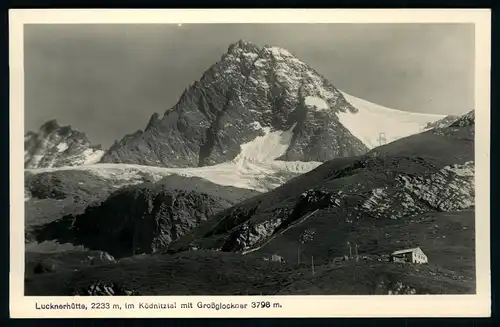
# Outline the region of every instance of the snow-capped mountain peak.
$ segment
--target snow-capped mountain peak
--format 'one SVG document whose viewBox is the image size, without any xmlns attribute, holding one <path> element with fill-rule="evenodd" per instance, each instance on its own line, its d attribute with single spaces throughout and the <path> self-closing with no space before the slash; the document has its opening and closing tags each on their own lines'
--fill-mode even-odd
<svg viewBox="0 0 500 327">
<path fill-rule="evenodd" d="M 29 150 L 26 161 L 28 168 L 86 164 L 100 160 L 102 164 L 127 164 L 136 167 L 152 166 L 168 168 L 199 176 L 207 176 L 223 170 L 225 176 L 234 170 L 236 175 L 249 177 L 259 173 L 275 173 L 284 167 L 301 167 L 297 172 L 308 169 L 333 158 L 360 155 L 380 144 L 380 137 L 383 133 L 387 142 L 421 132 L 423 127 L 445 116 L 417 114 L 382 107 L 341 92 L 331 82 L 287 50 L 276 46 L 258 46 L 243 39 L 229 46 L 227 52 L 182 94 L 177 104 L 165 112 L 163 116 L 156 113 L 152 115 L 145 129 L 127 135 L 113 144 L 105 154 L 93 148 L 85 137 L 76 153 L 76 159 L 53 159 L 65 158 L 72 149 L 71 142 L 62 141 L 57 131 L 63 128 L 51 122 L 34 139 L 32 134 L 26 134 L 26 144 L 36 143 L 37 151 Z M 44 149 L 50 153 L 40 164 Z"/>
<path fill-rule="evenodd" d="M 349 104 L 333 84 L 287 50 L 274 46 L 260 47 L 248 41 L 241 40 L 229 46 L 228 51 L 193 84 L 184 92 L 175 106 L 167 111 L 161 119 L 157 116 L 153 117 L 145 130 L 125 137 L 112 146 L 103 157 L 102 162 L 111 163 L 124 163 L 170 167 L 191 167 L 213 165 L 232 161 L 242 154 L 245 145 L 270 132 L 283 133 L 295 126 L 286 147 L 276 147 L 277 154 L 262 156 L 287 161 L 320 162 L 337 157 L 362 154 L 369 149 L 338 121 L 337 112 L 357 112 L 356 108 Z"/>
</svg>

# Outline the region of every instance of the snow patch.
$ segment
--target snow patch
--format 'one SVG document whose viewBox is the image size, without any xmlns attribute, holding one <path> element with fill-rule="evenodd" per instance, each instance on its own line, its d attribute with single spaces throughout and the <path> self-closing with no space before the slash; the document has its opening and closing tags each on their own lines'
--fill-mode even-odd
<svg viewBox="0 0 500 327">
<path fill-rule="evenodd" d="M 367 147 L 371 149 L 380 145 L 379 140 L 381 134 L 385 134 L 385 143 L 389 143 L 394 141 L 423 131 L 423 127 L 430 123 L 443 119 L 446 115 L 415 113 L 398 110 L 385 107 L 354 97 L 341 91 L 345 99 L 353 106 L 359 110 L 355 113 L 349 112 L 341 113 L 337 113 L 339 120 L 354 136 L 362 141 Z"/>
<path fill-rule="evenodd" d="M 263 59 L 257 59 L 259 60 L 255 61 L 254 65 L 259 68 L 262 68 L 266 66 L 267 62 L 267 60 Z"/>
<path fill-rule="evenodd" d="M 270 46 L 272 47 L 265 47 L 264 49 L 268 51 L 274 58 L 281 61 L 285 60 L 288 62 L 292 62 L 297 65 L 301 66 L 302 65 L 306 65 L 305 63 L 298 59 L 294 56 L 287 50 L 283 48 L 274 46 Z"/>
<path fill-rule="evenodd" d="M 37 154 L 33 155 L 31 160 L 30 165 L 31 166 L 35 167 L 38 166 L 39 162 L 43 159 L 43 155 L 42 155 Z"/>
<path fill-rule="evenodd" d="M 58 143 L 57 148 L 58 152 L 63 152 L 68 149 L 68 147 L 67 143 L 63 142 L 59 144 Z"/>
<path fill-rule="evenodd" d="M 247 162 L 268 162 L 276 159 L 285 154 L 289 146 L 293 136 L 293 130 L 297 124 L 295 124 L 287 131 L 278 131 L 280 130 L 273 131 L 268 127 L 262 128 L 265 134 L 265 135 L 256 137 L 254 140 L 241 145 L 241 152 L 234 160 L 235 163 L 240 164 Z"/>
<path fill-rule="evenodd" d="M 251 59 L 249 60 L 253 61 L 258 58 L 258 54 L 254 53 L 246 52 L 248 53 L 243 53 L 243 56 L 246 58 Z"/>
<path fill-rule="evenodd" d="M 255 121 L 251 123 L 250 126 L 255 130 L 262 130 L 263 128 L 259 122 L 257 121 Z"/>
<path fill-rule="evenodd" d="M 94 164 L 100 161 L 105 152 L 106 151 L 100 150 L 86 149 L 83 153 L 84 158 L 84 162 L 83 165 L 87 165 Z"/>
<path fill-rule="evenodd" d="M 309 106 L 315 107 L 320 110 L 324 110 L 329 108 L 329 107 L 325 100 L 324 100 L 320 98 L 311 96 L 307 96 L 305 99 L 305 104 Z"/>
<path fill-rule="evenodd" d="M 274 57 L 278 58 L 282 57 L 286 57 L 288 59 L 293 56 L 289 51 L 283 48 L 274 46 L 270 46 L 272 47 L 265 47 L 265 50 L 268 50 Z"/>
</svg>

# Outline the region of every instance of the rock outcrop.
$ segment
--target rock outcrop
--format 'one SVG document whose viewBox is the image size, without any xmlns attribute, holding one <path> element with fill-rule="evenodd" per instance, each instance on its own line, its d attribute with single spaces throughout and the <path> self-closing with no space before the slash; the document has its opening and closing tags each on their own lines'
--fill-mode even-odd
<svg viewBox="0 0 500 327">
<path fill-rule="evenodd" d="M 438 120 L 437 121 L 428 123 L 424 128 L 426 130 L 436 128 L 442 128 L 450 126 L 452 124 L 457 121 L 460 117 L 461 116 L 452 115 L 448 115 L 442 119 Z"/>
<path fill-rule="evenodd" d="M 144 253 L 151 253 L 163 248 L 199 224 L 220 211 L 257 194 L 258 192 L 213 184 L 200 178 L 186 178 L 173 175 L 169 176 L 157 183 L 146 183 L 121 189 L 112 194 L 100 204 L 88 207 L 82 215 L 68 216 L 39 228 L 36 234 L 39 242 L 50 240 L 56 240 L 62 243 L 81 244 L 88 248 L 103 250 L 118 258 Z"/>
<path fill-rule="evenodd" d="M 475 124 L 475 111 L 473 110 L 462 116 L 458 119 L 452 124 L 450 125 L 453 127 L 462 127 L 471 126 Z"/>
<path fill-rule="evenodd" d="M 97 281 L 86 287 L 82 288 L 73 292 L 72 296 L 135 296 L 140 295 L 137 291 L 125 288 L 125 287 L 109 282 Z"/>
<path fill-rule="evenodd" d="M 95 163 L 99 161 L 104 153 L 99 145 L 93 146 L 85 134 L 68 126 L 60 126 L 56 120 L 51 120 L 42 125 L 38 133 L 30 132 L 26 133 L 24 143 L 24 165 L 25 169 L 69 166 L 76 166 Z"/>
</svg>

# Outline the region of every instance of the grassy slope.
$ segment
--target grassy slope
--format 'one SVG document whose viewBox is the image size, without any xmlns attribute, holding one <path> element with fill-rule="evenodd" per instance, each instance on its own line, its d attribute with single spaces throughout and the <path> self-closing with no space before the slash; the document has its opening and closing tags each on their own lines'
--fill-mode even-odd
<svg viewBox="0 0 500 327">
<path fill-rule="evenodd" d="M 47 295 L 54 296 L 69 295 L 87 288 L 94 281 L 109 282 L 138 291 L 140 295 L 248 295 L 297 294 L 387 294 L 392 285 L 398 282 L 414 287 L 418 294 L 469 293 L 474 291 L 474 285 L 469 282 L 453 279 L 450 272 L 432 265 L 421 266 L 396 264 L 373 261 L 350 261 L 316 267 L 315 275 L 312 275 L 310 267 L 298 267 L 292 264 L 280 264 L 237 254 L 211 251 L 196 251 L 173 255 L 153 255 L 124 260 L 120 263 L 82 269 L 75 272 L 65 272 L 27 277 L 25 287 L 26 295 Z"/>
<path fill-rule="evenodd" d="M 269 192 L 249 199 L 218 214 L 169 246 L 169 252 L 175 252 L 186 249 L 193 240 L 198 246 L 207 247 L 216 247 L 221 238 L 225 238 L 232 230 L 246 221 L 259 222 L 270 220 L 276 217 L 276 210 L 283 209 L 291 210 L 297 203 L 301 193 L 312 188 L 330 191 L 336 191 L 346 186 L 350 187 L 358 185 L 366 189 L 380 187 L 393 182 L 393 180 L 386 180 L 388 173 L 397 174 L 422 175 L 431 173 L 448 165 L 474 160 L 474 127 L 469 126 L 462 128 L 447 128 L 437 131 L 431 131 L 405 138 L 375 149 L 365 156 L 337 159 L 330 161 L 307 173 L 293 179 L 287 183 Z M 332 214 L 330 219 L 341 221 L 354 204 L 348 204 L 346 210 Z M 367 162 L 372 166 L 365 166 Z"/>
<path fill-rule="evenodd" d="M 60 244 L 53 242 L 44 242 L 35 245 L 33 244 L 29 244 L 29 248 L 25 250 L 25 276 L 29 278 L 31 276 L 42 273 L 39 269 L 43 268 L 44 272 L 43 273 L 50 272 L 70 271 L 87 267 L 92 265 L 91 257 L 97 258 L 93 260 L 101 261 L 99 258 L 100 251 L 93 251 L 80 246 L 73 246 L 70 244 Z"/>
<path fill-rule="evenodd" d="M 290 262 L 310 262 L 312 256 L 317 263 L 328 262 L 337 257 L 350 254 L 347 242 L 358 243 L 358 252 L 360 256 L 387 254 L 399 249 L 420 246 L 428 256 L 431 263 L 436 264 L 445 269 L 457 272 L 458 275 L 473 279 L 475 275 L 475 254 L 474 211 L 453 213 L 433 213 L 413 218 L 411 222 L 402 220 L 370 222 L 362 221 L 352 224 L 340 224 L 331 218 L 325 213 L 321 213 L 304 222 L 300 228 L 292 228 L 287 232 L 278 236 L 271 242 L 255 253 L 255 255 L 268 256 L 277 252 Z M 298 243 L 299 236 L 303 229 L 315 228 L 316 232 L 314 240 L 303 244 Z M 354 255 L 354 244 L 352 250 Z"/>
</svg>

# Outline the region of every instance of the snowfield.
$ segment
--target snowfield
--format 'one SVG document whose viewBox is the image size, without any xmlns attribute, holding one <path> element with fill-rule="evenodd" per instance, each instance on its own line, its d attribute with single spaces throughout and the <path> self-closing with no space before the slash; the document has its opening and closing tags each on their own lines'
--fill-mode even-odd
<svg viewBox="0 0 500 327">
<path fill-rule="evenodd" d="M 212 166 L 185 168 L 169 168 L 128 164 L 89 164 L 71 167 L 27 169 L 26 171 L 34 174 L 62 170 L 82 170 L 87 171 L 106 179 L 123 182 L 129 185 L 143 183 L 145 175 L 154 181 L 158 181 L 169 175 L 175 174 L 187 177 L 200 177 L 217 184 L 255 190 L 264 192 L 279 186 L 289 177 L 305 173 L 319 166 L 322 162 L 302 162 L 280 161 L 274 160 L 284 154 L 289 146 L 295 125 L 288 131 L 272 131 L 268 128 L 263 128 L 265 135 L 257 137 L 252 141 L 242 145 L 240 153 L 233 161 Z"/>
<path fill-rule="evenodd" d="M 337 114 L 339 120 L 352 134 L 363 142 L 367 147 L 371 149 L 381 145 L 379 139 L 385 137 L 383 144 L 392 142 L 405 137 L 423 132 L 427 124 L 445 118 L 445 115 L 414 113 L 384 107 L 358 98 L 341 91 L 345 99 L 353 106 L 358 109 L 357 113 L 346 112 Z"/>
<path fill-rule="evenodd" d="M 285 154 L 289 146 L 293 136 L 293 131 L 296 125 L 295 123 L 288 131 L 278 131 L 280 130 L 272 131 L 270 127 L 261 128 L 265 135 L 257 137 L 253 140 L 240 146 L 240 154 L 232 161 L 237 164 L 243 165 L 247 162 L 270 162 L 280 157 Z"/>
<path fill-rule="evenodd" d="M 58 152 L 63 152 L 68 149 L 68 147 L 67 143 L 63 142 L 59 144 L 58 143 L 57 148 Z"/>
<path fill-rule="evenodd" d="M 316 107 L 319 110 L 325 110 L 329 108 L 329 107 L 325 100 L 322 99 L 317 97 L 307 96 L 305 99 L 305 104 L 308 106 Z"/>
<path fill-rule="evenodd" d="M 84 162 L 83 164 L 85 165 L 94 164 L 100 161 L 105 152 L 106 151 L 100 150 L 98 150 L 88 149 L 83 152 L 84 159 L 83 157 Z"/>
</svg>

